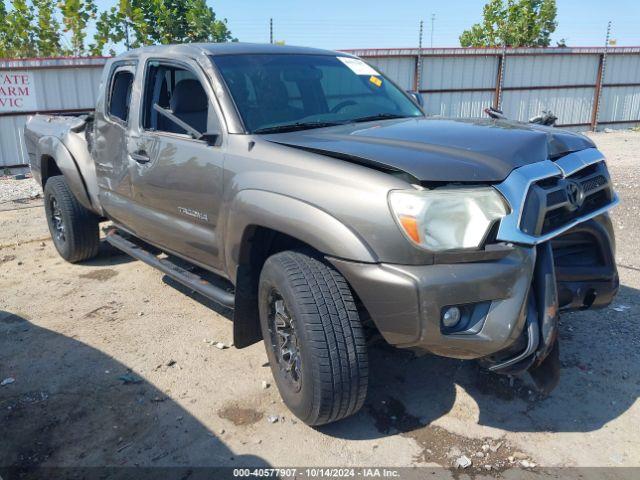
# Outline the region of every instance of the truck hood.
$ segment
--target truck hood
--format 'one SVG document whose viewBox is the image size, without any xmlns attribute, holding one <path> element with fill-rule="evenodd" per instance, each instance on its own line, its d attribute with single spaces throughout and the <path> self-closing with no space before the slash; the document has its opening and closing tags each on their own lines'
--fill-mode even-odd
<svg viewBox="0 0 640 480">
<path fill-rule="evenodd" d="M 429 182 L 499 182 L 505 179 L 513 169 L 528 164 L 550 159 L 554 160 L 568 153 L 594 147 L 593 142 L 585 136 L 550 127 L 491 119 L 449 119 L 422 117 L 342 125 L 333 127 L 267 135 L 262 137 L 268 141 L 386 170 L 406 172 L 420 181 Z"/>
</svg>

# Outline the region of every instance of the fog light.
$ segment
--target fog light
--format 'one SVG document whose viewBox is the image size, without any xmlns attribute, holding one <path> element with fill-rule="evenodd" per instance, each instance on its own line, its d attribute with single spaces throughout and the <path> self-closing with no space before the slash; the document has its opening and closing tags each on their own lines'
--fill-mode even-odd
<svg viewBox="0 0 640 480">
<path fill-rule="evenodd" d="M 460 321 L 461 315 L 460 309 L 457 307 L 451 307 L 446 309 L 442 316 L 442 322 L 445 327 L 450 328 L 455 326 Z"/>
</svg>

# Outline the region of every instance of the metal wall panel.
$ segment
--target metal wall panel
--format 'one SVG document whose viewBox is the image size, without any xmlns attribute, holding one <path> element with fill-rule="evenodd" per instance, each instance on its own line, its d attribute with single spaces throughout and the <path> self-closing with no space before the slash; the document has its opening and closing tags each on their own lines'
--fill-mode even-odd
<svg viewBox="0 0 640 480">
<path fill-rule="evenodd" d="M 583 85 L 596 83 L 599 55 L 555 55 L 515 56 L 507 55 L 505 63 L 503 87 L 559 86 L 564 85 Z"/>
<path fill-rule="evenodd" d="M 542 55 L 574 55 L 599 54 L 605 51 L 605 47 L 555 47 L 543 49 L 539 47 L 516 47 L 518 48 L 507 47 L 507 54 L 511 56 L 518 55 L 525 55 L 529 56 Z M 477 48 L 457 47 L 452 48 L 423 48 L 421 51 L 423 56 L 485 56 L 489 53 L 500 55 L 502 52 L 502 47 L 481 47 Z M 362 57 L 414 56 L 418 54 L 418 48 L 375 48 L 371 49 L 348 49 L 342 51 Z M 614 54 L 640 54 L 640 46 L 636 47 L 608 47 L 607 52 Z"/>
<path fill-rule="evenodd" d="M 491 105 L 493 97 L 492 92 L 454 92 L 450 93 L 444 92 L 423 94 L 423 98 L 425 103 L 425 111 L 430 115 L 439 115 L 447 117 L 460 118 L 478 117 L 483 116 L 483 109 Z"/>
<path fill-rule="evenodd" d="M 420 89 L 445 89 L 494 88 L 497 74 L 497 57 L 491 56 L 434 57 L 425 56 L 422 60 L 421 84 Z"/>
<path fill-rule="evenodd" d="M 604 83 L 640 83 L 640 55 L 608 55 L 607 58 L 604 79 Z"/>
<path fill-rule="evenodd" d="M 549 108 L 558 116 L 560 124 L 589 124 L 593 107 L 594 88 L 570 88 L 571 85 L 596 85 L 599 56 L 605 50 L 600 48 L 566 48 L 562 49 L 508 49 L 506 57 L 502 99 L 502 108 L 508 116 L 523 121 Z M 455 117 L 483 116 L 482 110 L 493 103 L 493 92 L 485 89 L 495 89 L 500 49 L 493 49 L 487 56 L 487 49 L 424 49 L 422 53 L 421 90 L 482 89 L 486 91 L 437 92 L 424 94 L 427 113 Z M 106 58 L 64 58 L 50 59 L 0 60 L 0 70 L 16 69 L 33 73 L 38 110 L 90 109 L 95 104 L 101 72 Z M 599 119 L 603 128 L 608 122 L 633 121 L 640 120 L 640 86 L 606 87 L 611 83 L 640 84 L 640 48 L 621 47 L 609 49 L 601 98 Z M 363 57 L 405 89 L 414 88 L 415 65 L 417 49 L 370 49 L 351 52 Z M 27 163 L 22 140 L 22 131 L 27 115 L 1 115 L 0 120 L 0 166 Z M 513 87 L 570 87 L 521 90 L 508 90 Z"/>
<path fill-rule="evenodd" d="M 20 116 L 6 116 L 0 117 L 0 168 L 8 166 L 23 165 L 28 163 L 28 158 L 23 139 L 23 128 L 28 116 L 22 115 Z"/>
<path fill-rule="evenodd" d="M 538 114 L 543 110 L 550 110 L 557 116 L 559 124 L 570 124 L 589 123 L 591 118 L 592 105 L 594 94 L 594 88 L 568 88 L 563 89 L 519 90 L 503 92 L 502 109 L 509 118 L 525 121 Z"/>
<path fill-rule="evenodd" d="M 502 108 L 509 117 L 524 121 L 544 110 L 552 110 L 559 118 L 560 124 L 580 125 L 569 128 L 584 130 L 590 128 L 594 105 L 594 97 L 600 57 L 606 52 L 607 58 L 600 103 L 598 128 L 640 124 L 640 47 L 579 48 L 510 48 L 506 49 L 503 81 Z M 503 53 L 502 49 L 460 48 L 421 49 L 422 63 L 421 90 L 448 90 L 425 94 L 428 113 L 455 116 L 483 116 L 482 109 L 492 104 L 493 96 L 489 89 L 496 88 L 498 59 Z M 404 56 L 409 61 L 415 61 L 419 49 L 408 48 L 404 49 L 370 49 L 348 51 L 370 61 L 381 62 L 390 57 Z M 606 86 L 612 84 L 626 84 L 619 87 Z M 471 89 L 486 89 L 483 91 L 467 91 Z M 628 122 L 622 124 L 606 122 Z"/>
<path fill-rule="evenodd" d="M 96 101 L 102 68 L 67 68 L 63 69 L 45 69 L 33 71 L 36 88 L 36 93 L 39 110 L 71 109 L 80 108 L 80 109 L 93 108 Z"/>
<path fill-rule="evenodd" d="M 32 76 L 35 90 L 36 104 L 36 111 L 76 110 L 94 109 L 97 98 L 98 88 L 103 67 L 107 59 L 102 58 L 62 58 L 60 59 L 41 59 L 7 60 L 0 61 L 0 71 L 27 72 Z M 0 117 L 0 167 L 24 164 L 28 163 L 26 151 L 23 140 L 23 128 L 29 115 L 18 113 L 3 113 Z"/>
<path fill-rule="evenodd" d="M 604 87 L 602 90 L 601 104 L 599 118 L 599 122 L 606 122 L 635 121 L 636 124 L 640 118 L 640 87 Z"/>
<path fill-rule="evenodd" d="M 389 57 L 385 58 L 370 58 L 365 60 L 383 73 L 405 90 L 410 90 L 414 89 L 415 75 L 415 59 L 408 57 Z"/>
</svg>

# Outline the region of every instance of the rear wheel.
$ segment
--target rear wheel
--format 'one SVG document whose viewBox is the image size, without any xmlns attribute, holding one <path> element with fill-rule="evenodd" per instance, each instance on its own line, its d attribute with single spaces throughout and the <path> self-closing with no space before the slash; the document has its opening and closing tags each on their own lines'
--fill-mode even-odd
<svg viewBox="0 0 640 480">
<path fill-rule="evenodd" d="M 54 176 L 47 180 L 44 191 L 45 212 L 53 242 L 59 254 L 66 260 L 73 263 L 93 258 L 97 255 L 99 248 L 99 217 L 80 204 L 69 188 L 63 176 Z"/>
<path fill-rule="evenodd" d="M 334 269 L 319 258 L 299 252 L 287 251 L 273 255 L 266 261 L 260 277 L 259 292 L 259 303 L 261 326 L 271 369 L 277 386 L 285 404 L 296 416 L 309 425 L 321 425 L 339 420 L 355 413 L 361 408 L 366 396 L 368 377 L 368 363 L 364 333 L 350 288 L 345 279 Z"/>
</svg>

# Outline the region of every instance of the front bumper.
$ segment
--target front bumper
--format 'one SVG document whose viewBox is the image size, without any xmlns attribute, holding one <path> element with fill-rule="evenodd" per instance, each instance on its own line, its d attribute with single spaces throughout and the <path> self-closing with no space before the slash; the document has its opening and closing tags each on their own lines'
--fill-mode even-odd
<svg viewBox="0 0 640 480">
<path fill-rule="evenodd" d="M 525 322 L 525 307 L 535 263 L 535 248 L 516 248 L 505 257 L 496 261 L 420 266 L 406 266 L 383 264 L 364 264 L 335 259 L 328 259 L 343 274 L 367 309 L 378 329 L 387 342 L 398 347 L 418 347 L 443 356 L 468 359 L 483 357 L 508 347 L 520 336 Z M 461 305 L 486 310 L 480 323 L 474 323 L 468 331 L 450 334 L 442 330 L 440 321 L 443 307 Z"/>
<path fill-rule="evenodd" d="M 398 347 L 417 347 L 442 356 L 466 359 L 483 358 L 495 371 L 514 372 L 514 367 L 534 364 L 533 358 L 528 362 L 508 362 L 531 348 L 538 357 L 538 363 L 542 361 L 555 342 L 557 311 L 562 308 L 568 310 L 609 304 L 618 289 L 618 278 L 613 256 L 613 239 L 609 217 L 605 215 L 581 224 L 550 243 L 534 246 L 513 246 L 508 254 L 496 260 L 415 266 L 382 264 L 364 264 L 332 258 L 328 259 L 347 279 L 387 342 Z M 448 330 L 441 323 L 443 309 L 456 305 L 464 312 L 462 328 L 457 331 Z M 580 251 L 570 254 L 572 244 L 600 252 L 588 261 Z M 554 245 L 561 243 L 563 255 L 556 255 Z M 571 265 L 572 258 L 581 259 L 582 265 Z M 559 263 L 558 270 L 562 277 L 556 278 L 554 263 Z M 538 337 L 532 340 L 534 330 Z"/>
</svg>

